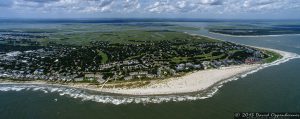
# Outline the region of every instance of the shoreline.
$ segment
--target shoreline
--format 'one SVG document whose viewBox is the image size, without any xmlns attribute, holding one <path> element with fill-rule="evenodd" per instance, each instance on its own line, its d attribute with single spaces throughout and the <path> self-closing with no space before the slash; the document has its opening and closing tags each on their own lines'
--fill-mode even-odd
<svg viewBox="0 0 300 119">
<path fill-rule="evenodd" d="M 73 88 L 93 91 L 111 94 L 125 95 L 138 96 L 164 95 L 192 93 L 206 90 L 223 81 L 237 77 L 241 77 L 243 74 L 256 69 L 262 65 L 260 64 L 253 64 L 251 65 L 239 65 L 227 67 L 223 67 L 219 69 L 210 69 L 192 72 L 180 77 L 174 77 L 162 80 L 154 80 L 149 84 L 145 86 L 136 88 L 101 88 L 101 85 L 92 85 L 88 83 L 61 83 L 49 82 L 41 80 L 33 81 L 20 81 L 6 80 L 0 81 L 0 85 L 29 85 L 52 86 L 60 86 L 68 88 Z M 214 77 L 205 78 L 210 75 L 214 75 Z M 217 76 L 214 74 L 218 74 Z"/>
<path fill-rule="evenodd" d="M 235 78 L 233 77 L 238 77 L 247 72 L 255 69 L 259 67 L 261 65 L 259 64 L 255 64 L 251 65 L 240 65 L 227 67 L 223 67 L 219 69 L 212 69 L 197 71 L 188 74 L 184 76 L 180 77 L 165 79 L 161 81 L 157 81 L 156 83 L 153 83 L 144 87 L 129 89 L 103 89 L 102 92 L 112 93 L 116 94 L 137 95 L 141 96 L 154 95 L 162 95 L 181 94 L 192 93 L 202 91 L 204 91 L 225 80 Z"/>
<path fill-rule="evenodd" d="M 208 31 L 210 32 L 208 33 L 215 34 L 224 36 L 237 37 L 279 37 L 289 35 L 300 35 L 300 34 L 285 34 L 271 35 L 237 35 L 225 34 L 213 32 Z"/>
<path fill-rule="evenodd" d="M 221 83 L 222 84 L 233 78 L 238 78 L 242 77 L 246 74 L 268 67 L 274 64 L 285 62 L 285 60 L 291 59 L 298 54 L 278 50 L 267 48 L 252 46 L 258 48 L 275 52 L 280 54 L 283 57 L 271 63 L 259 64 L 252 64 L 250 65 L 246 64 L 226 67 L 222 67 L 218 69 L 213 69 L 203 70 L 192 72 L 180 77 L 174 77 L 162 80 L 154 80 L 148 85 L 136 88 L 101 88 L 102 85 L 92 85 L 85 83 L 73 83 L 63 84 L 44 81 L 16 81 L 6 80 L 0 81 L 0 85 L 9 84 L 37 85 L 52 86 L 58 86 L 94 91 L 106 93 L 123 95 L 140 96 L 162 95 L 181 94 L 191 93 L 195 92 L 204 91 Z"/>
</svg>

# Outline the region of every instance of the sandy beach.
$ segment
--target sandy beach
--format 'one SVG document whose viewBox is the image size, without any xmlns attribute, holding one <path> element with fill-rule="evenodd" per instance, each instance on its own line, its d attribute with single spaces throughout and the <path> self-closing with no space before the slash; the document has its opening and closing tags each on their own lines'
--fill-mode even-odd
<svg viewBox="0 0 300 119">
<path fill-rule="evenodd" d="M 165 79 L 165 80 L 154 81 L 150 84 L 143 87 L 127 89 L 119 88 L 92 88 L 84 86 L 85 87 L 78 87 L 81 88 L 87 88 L 93 90 L 111 93 L 123 94 L 132 95 L 153 95 L 170 94 L 174 94 L 185 93 L 201 91 L 206 89 L 214 85 L 215 84 L 228 79 L 235 77 L 239 77 L 244 74 L 252 71 L 262 67 L 267 67 L 265 66 L 269 64 L 254 64 L 248 65 L 244 64 L 244 65 L 225 67 L 223 67 L 219 69 L 212 69 L 193 72 L 181 77 Z M 273 51 L 278 53 L 282 55 L 282 59 L 278 59 L 280 60 L 284 60 L 294 56 L 295 54 L 283 51 L 273 49 L 258 47 L 257 48 Z"/>
<path fill-rule="evenodd" d="M 146 86 L 140 88 L 126 89 L 102 89 L 102 91 L 106 92 L 123 94 L 136 95 L 150 95 L 167 94 L 186 93 L 190 92 L 194 92 L 204 90 L 208 88 L 214 84 L 226 79 L 232 78 L 232 77 L 246 72 L 257 68 L 261 65 L 258 64 L 254 64 L 256 65 L 245 65 L 237 66 L 225 67 L 218 69 L 213 69 L 194 72 L 181 77 L 175 78 L 166 79 L 161 81 L 156 81 L 156 82 Z"/>
<path fill-rule="evenodd" d="M 21 82 L 9 81 L 5 80 L 0 82 L 0 84 L 32 84 L 56 86 L 63 86 L 73 88 L 77 88 L 103 92 L 110 93 L 130 95 L 153 95 L 174 94 L 187 93 L 201 91 L 206 89 L 222 81 L 236 77 L 240 77 L 244 74 L 264 67 L 271 64 L 253 64 L 249 65 L 245 64 L 244 65 L 232 66 L 228 67 L 224 67 L 217 69 L 211 69 L 192 72 L 180 77 L 172 78 L 161 80 L 154 80 L 149 84 L 141 87 L 133 88 L 103 88 L 102 85 L 93 85 L 82 83 L 75 83 L 61 84 L 51 83 L 44 81 L 31 81 L 25 82 L 19 81 Z M 257 48 L 274 51 L 282 55 L 284 57 L 272 63 L 280 62 L 280 60 L 285 60 L 294 57 L 296 54 L 278 50 L 266 48 L 257 47 Z"/>
<path fill-rule="evenodd" d="M 277 37 L 289 35 L 300 35 L 300 34 L 285 34 L 271 35 L 237 35 L 225 34 L 213 32 L 209 32 L 209 33 L 214 34 L 226 36 L 235 37 Z"/>
</svg>

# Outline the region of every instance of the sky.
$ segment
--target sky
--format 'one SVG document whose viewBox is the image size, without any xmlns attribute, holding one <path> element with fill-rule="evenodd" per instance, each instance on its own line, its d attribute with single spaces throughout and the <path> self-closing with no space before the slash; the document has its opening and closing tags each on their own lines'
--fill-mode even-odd
<svg viewBox="0 0 300 119">
<path fill-rule="evenodd" d="M 185 18 L 220 19 L 300 19 L 300 0 L 0 0 L 0 18 Z"/>
</svg>

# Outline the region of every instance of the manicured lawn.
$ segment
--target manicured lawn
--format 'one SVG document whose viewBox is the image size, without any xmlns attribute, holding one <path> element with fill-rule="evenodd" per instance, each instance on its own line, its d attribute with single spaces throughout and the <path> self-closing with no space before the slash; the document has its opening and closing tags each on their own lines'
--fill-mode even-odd
<svg viewBox="0 0 300 119">
<path fill-rule="evenodd" d="M 97 51 L 99 55 L 100 55 L 102 59 L 101 60 L 101 64 L 103 64 L 107 63 L 108 59 L 108 58 L 107 54 L 102 51 L 98 50 Z"/>
<path fill-rule="evenodd" d="M 266 51 L 268 50 L 264 51 L 271 56 L 265 59 L 264 60 L 265 63 L 270 63 L 277 60 L 278 59 L 282 58 L 282 56 L 281 55 L 277 53 L 272 51 Z"/>
</svg>

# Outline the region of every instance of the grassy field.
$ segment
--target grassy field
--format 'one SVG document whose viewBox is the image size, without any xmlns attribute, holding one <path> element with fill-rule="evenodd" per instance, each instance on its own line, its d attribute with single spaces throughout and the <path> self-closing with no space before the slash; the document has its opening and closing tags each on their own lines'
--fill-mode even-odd
<svg viewBox="0 0 300 119">
<path fill-rule="evenodd" d="M 34 26 L 27 28 L 28 27 L 16 28 L 9 28 L 1 29 L 0 27 L 0 32 L 9 32 L 18 34 L 21 33 L 29 34 L 33 34 L 37 36 L 43 36 L 46 38 L 31 38 L 31 40 L 41 43 L 42 45 L 46 45 L 49 43 L 53 43 L 65 45 L 79 45 L 77 46 L 86 45 L 90 45 L 90 42 L 95 41 L 107 41 L 111 43 L 129 43 L 134 44 L 145 42 L 154 41 L 181 39 L 189 40 L 193 39 L 193 36 L 183 33 L 183 31 L 194 30 L 199 30 L 198 28 L 182 26 L 162 23 L 139 23 L 117 24 L 73 24 L 65 24 L 38 26 Z M 207 41 L 214 41 L 210 39 L 204 37 L 199 40 Z"/>
<path fill-rule="evenodd" d="M 266 25 L 252 24 L 232 23 L 230 24 L 225 24 L 227 25 L 222 24 L 216 25 L 212 25 L 205 28 L 211 32 L 224 34 L 233 35 L 273 35 L 290 34 L 299 34 L 299 27 L 296 27 L 300 24 L 287 25 L 289 24 L 264 24 Z"/>
<path fill-rule="evenodd" d="M 98 54 L 98 56 L 99 54 L 102 59 L 101 60 L 101 64 L 104 64 L 108 62 L 108 58 L 107 54 L 102 51 L 101 51 L 97 49 Z"/>
<path fill-rule="evenodd" d="M 89 45 L 91 41 L 92 42 L 97 41 L 106 41 L 112 43 L 131 44 L 135 44 L 146 43 L 150 41 L 152 42 L 166 40 L 183 40 L 181 39 L 188 40 L 195 40 L 195 36 L 191 36 L 191 35 L 180 32 L 171 31 L 159 30 L 148 31 L 146 30 L 128 30 L 126 31 L 102 32 L 91 32 L 69 33 L 59 33 L 52 35 L 47 38 L 39 39 L 37 41 L 45 45 L 51 42 L 54 43 L 66 45 Z M 200 37 L 202 38 L 197 38 L 197 40 L 205 42 L 218 42 L 215 40 L 204 37 Z"/>
<path fill-rule="evenodd" d="M 264 51 L 269 55 L 271 56 L 265 59 L 264 60 L 265 63 L 270 63 L 276 61 L 276 60 L 281 58 L 283 57 L 279 54 L 278 53 L 266 50 Z"/>
</svg>

